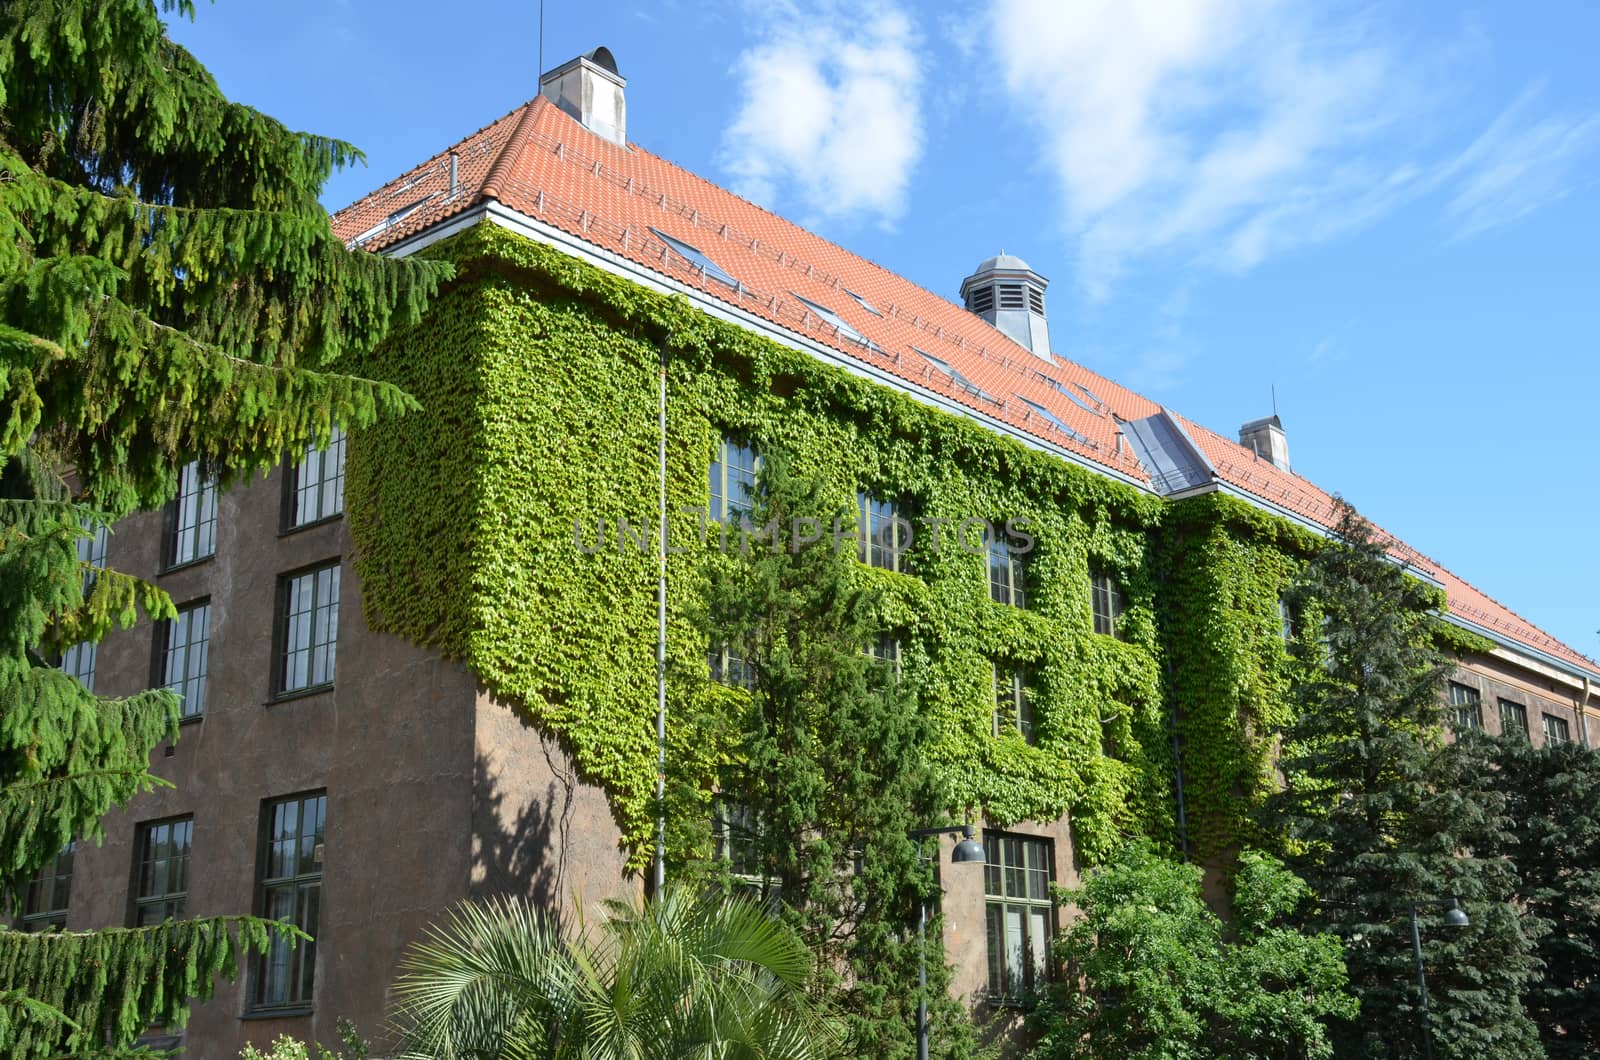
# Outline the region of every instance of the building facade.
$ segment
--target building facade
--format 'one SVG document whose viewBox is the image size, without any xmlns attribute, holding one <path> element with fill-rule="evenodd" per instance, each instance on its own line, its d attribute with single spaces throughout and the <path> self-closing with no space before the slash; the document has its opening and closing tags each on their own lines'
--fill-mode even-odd
<svg viewBox="0 0 1600 1060">
<path fill-rule="evenodd" d="M 675 864 L 701 856 L 715 774 L 688 718 L 738 704 L 737 662 L 698 635 L 689 616 L 709 518 L 729 522 L 763 452 L 783 448 L 868 529 L 860 565 L 893 604 L 892 658 L 916 684 L 937 736 L 928 753 L 950 778 L 951 814 L 978 817 L 989 865 L 942 869 L 944 943 L 959 996 L 999 1006 L 1031 985 L 1059 916 L 1047 896 L 1132 829 L 1173 841 L 1204 862 L 1226 854 L 1252 797 L 1271 783 L 1270 748 L 1259 734 L 1282 712 L 1293 628 L 1279 609 L 1283 587 L 1336 515 L 1331 496 L 1292 472 L 1284 428 L 1274 417 L 1225 438 L 1051 352 L 1043 277 L 1009 254 L 983 261 L 949 302 L 625 142 L 624 81 L 601 48 L 552 71 L 538 97 L 333 217 L 336 232 L 366 251 L 448 255 L 459 273 L 419 326 L 395 337 L 362 368 L 415 394 L 424 411 L 362 432 L 219 495 L 192 471 L 169 509 L 125 520 L 106 543 L 105 563 L 158 583 L 180 608 L 179 620 L 115 633 L 71 666 L 105 695 L 168 686 L 185 698 L 181 739 L 159 752 L 154 771 L 170 783 L 108 818 L 103 845 L 81 845 L 30 894 L 29 924 L 82 928 L 243 911 L 295 919 L 317 943 L 274 952 L 197 1009 L 183 1039 L 192 1055 L 225 1056 L 282 1032 L 331 1042 L 341 1016 L 381 1040 L 388 985 L 403 948 L 455 901 L 497 893 L 531 894 L 555 913 L 638 892 L 654 838 L 658 500 L 668 501 L 669 773 L 680 785 L 667 849 Z M 1588 743 L 1600 669 L 1402 542 L 1392 556 L 1438 590 L 1459 665 L 1449 690 L 1452 724 Z"/>
</svg>

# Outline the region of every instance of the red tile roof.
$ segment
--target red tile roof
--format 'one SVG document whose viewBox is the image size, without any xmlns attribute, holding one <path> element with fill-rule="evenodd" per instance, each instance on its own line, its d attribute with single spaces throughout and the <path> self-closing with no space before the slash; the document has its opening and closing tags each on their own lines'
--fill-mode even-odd
<svg viewBox="0 0 1600 1060">
<path fill-rule="evenodd" d="M 1150 477 L 1119 436 L 1119 421 L 1143 419 L 1163 410 L 1155 403 L 1070 361 L 1040 358 L 967 310 L 633 144 L 625 149 L 595 135 L 543 98 L 536 98 L 332 216 L 336 234 L 371 251 L 382 250 L 488 199 L 891 375 L 913 390 L 937 394 L 1145 485 Z M 1282 471 L 1226 437 L 1174 415 L 1213 466 L 1220 481 L 1318 525 L 1329 528 L 1336 518 L 1331 496 L 1299 476 Z M 1600 677 L 1600 665 L 1554 639 L 1414 550 L 1397 542 L 1394 552 L 1446 586 L 1450 609 L 1464 619 Z M 655 233 L 689 243 L 739 282 L 737 289 L 705 275 Z M 948 363 L 982 393 L 964 388 L 923 354 Z M 1028 407 L 1030 402 L 1047 409 L 1073 432 L 1067 434 Z M 843 320 L 853 336 L 807 307 L 808 300 Z M 457 154 L 458 184 L 450 193 L 449 155 Z M 850 292 L 862 297 L 877 313 L 860 305 Z"/>
</svg>

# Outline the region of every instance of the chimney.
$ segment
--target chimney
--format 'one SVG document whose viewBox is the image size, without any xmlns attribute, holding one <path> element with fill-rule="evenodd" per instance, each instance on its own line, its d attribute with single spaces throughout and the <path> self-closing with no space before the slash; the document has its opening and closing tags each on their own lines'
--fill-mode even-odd
<svg viewBox="0 0 1600 1060">
<path fill-rule="evenodd" d="M 965 307 L 1041 358 L 1049 360 L 1051 352 L 1043 293 L 1049 281 L 1035 272 L 1021 259 L 1003 252 L 983 262 L 962 282 L 960 291 Z"/>
<path fill-rule="evenodd" d="M 619 75 L 613 55 L 606 47 L 600 46 L 543 74 L 539 83 L 540 93 L 592 132 L 620 146 L 626 146 L 626 131 L 624 90 L 627 81 Z"/>
<path fill-rule="evenodd" d="M 1278 416 L 1273 416 L 1243 424 L 1239 432 L 1239 443 L 1246 448 L 1253 450 L 1257 458 L 1266 460 L 1285 472 L 1291 471 L 1286 435 Z"/>
</svg>

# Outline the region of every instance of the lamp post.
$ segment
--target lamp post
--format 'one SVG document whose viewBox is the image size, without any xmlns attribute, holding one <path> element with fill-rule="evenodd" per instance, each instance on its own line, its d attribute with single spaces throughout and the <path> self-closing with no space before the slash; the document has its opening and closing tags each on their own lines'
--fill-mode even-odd
<svg viewBox="0 0 1600 1060">
<path fill-rule="evenodd" d="M 1433 1050 L 1429 1010 L 1429 1002 L 1420 937 L 1418 910 L 1425 906 L 1449 906 L 1443 921 L 1446 927 L 1459 928 L 1467 927 L 1470 922 L 1468 916 L 1460 907 L 1457 898 L 1416 901 L 1410 905 L 1410 922 L 1416 975 L 1419 989 L 1425 1060 L 1433 1060 Z"/>
<path fill-rule="evenodd" d="M 975 840 L 973 825 L 968 824 L 919 829 L 909 832 L 910 837 L 918 842 L 918 861 L 935 861 L 922 855 L 922 839 L 947 834 L 961 833 L 963 837 L 953 850 L 951 859 L 954 864 L 983 864 L 987 859 L 982 845 Z M 917 1030 L 919 1060 L 929 1060 L 929 1024 L 926 991 L 926 943 L 927 901 L 925 893 L 919 900 L 918 936 L 919 944 L 919 996 Z"/>
</svg>

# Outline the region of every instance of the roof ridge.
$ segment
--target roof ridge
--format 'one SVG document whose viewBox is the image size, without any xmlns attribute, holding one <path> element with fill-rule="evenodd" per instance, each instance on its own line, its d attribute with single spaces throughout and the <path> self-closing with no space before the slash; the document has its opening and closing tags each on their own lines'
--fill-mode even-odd
<svg viewBox="0 0 1600 1060">
<path fill-rule="evenodd" d="M 531 120 L 538 113 L 540 103 L 549 104 L 548 100 L 541 94 L 524 104 L 515 127 L 507 138 L 504 146 L 490 166 L 480 187 L 478 199 L 500 199 L 499 182 L 506 174 L 507 168 L 515 163 L 525 143 Z"/>
</svg>

